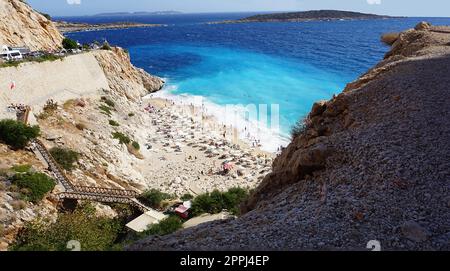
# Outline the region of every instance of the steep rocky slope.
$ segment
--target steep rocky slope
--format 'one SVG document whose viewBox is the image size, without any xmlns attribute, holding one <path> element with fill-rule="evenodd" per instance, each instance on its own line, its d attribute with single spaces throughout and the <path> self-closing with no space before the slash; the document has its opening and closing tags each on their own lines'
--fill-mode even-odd
<svg viewBox="0 0 450 271">
<path fill-rule="evenodd" d="M 159 90 L 163 87 L 164 82 L 161 78 L 153 76 L 141 69 L 137 68 L 131 64 L 130 57 L 122 48 L 115 47 L 110 51 L 96 51 L 94 54 L 99 64 L 102 68 L 108 81 L 110 88 L 114 91 L 116 95 L 122 96 L 132 100 L 135 100 L 150 92 L 154 92 Z"/>
<path fill-rule="evenodd" d="M 34 204 L 23 200 L 23 196 L 19 193 L 18 189 L 5 180 L 15 172 L 10 168 L 19 165 L 28 165 L 32 166 L 33 170 L 50 174 L 42 163 L 32 153 L 25 151 L 14 151 L 10 149 L 5 145 L 0 143 L 0 251 L 6 250 L 9 244 L 13 242 L 17 233 L 21 229 L 25 222 L 31 221 L 39 217 L 44 217 L 50 221 L 55 220 L 57 215 L 56 202 L 53 198 L 45 199 L 38 204 Z"/>
<path fill-rule="evenodd" d="M 29 105 L 32 109 L 30 120 L 33 124 L 37 121 L 41 128 L 43 142 L 49 147 L 57 146 L 73 148 L 81 153 L 78 169 L 68 174 L 75 183 L 85 185 L 122 188 L 145 189 L 145 179 L 133 166 L 139 159 L 124 146 L 119 144 L 111 137 L 112 127 L 108 122 L 112 116 L 123 121 L 121 131 L 133 136 L 133 139 L 143 142 L 146 135 L 139 129 L 151 120 L 143 118 L 140 105 L 136 100 L 148 93 L 160 90 L 165 82 L 133 66 L 127 53 L 122 48 L 112 48 L 112 50 L 99 50 L 66 56 L 60 60 L 39 62 L 24 62 L 15 67 L 0 67 L 0 85 L 8 86 L 14 81 L 16 86 L 14 90 L 0 93 L 0 119 L 16 117 L 14 112 L 7 111 L 6 107 L 12 103 Z M 59 186 L 38 205 L 23 201 L 20 195 L 9 182 L 10 168 L 15 165 L 31 164 L 34 170 L 52 175 L 41 162 L 29 151 L 14 151 L 0 143 L 0 251 L 7 249 L 25 222 L 40 217 L 53 221 L 57 216 L 57 201 L 53 196 L 61 190 Z M 59 47 L 63 37 L 50 21 L 20 0 L 0 0 L 0 45 L 27 46 L 34 50 L 50 50 Z M 54 112 L 43 114 L 47 117 L 36 118 L 49 98 L 59 103 L 59 109 Z M 100 101 L 102 96 L 107 96 L 116 103 L 110 117 L 98 108 L 106 103 Z M 105 206 L 98 204 L 98 208 L 108 210 Z M 135 114 L 134 118 L 129 117 L 129 113 Z"/>
<path fill-rule="evenodd" d="M 17 46 L 27 46 L 33 50 L 51 50 L 60 47 L 63 37 L 52 22 L 42 15 L 34 10 L 27 4 L 23 1 L 17 0 L 0 0 L 0 45 Z"/>
<path fill-rule="evenodd" d="M 208 250 L 212 249 L 239 250 L 253 249 L 270 250 L 365 250 L 369 240 L 379 240 L 383 250 L 449 250 L 450 246 L 450 130 L 448 123 L 450 115 L 450 28 L 434 27 L 427 24 L 420 24 L 415 29 L 402 33 L 382 62 L 356 81 L 348 85 L 344 92 L 328 101 L 317 102 L 308 116 L 304 130 L 273 163 L 273 173 L 269 174 L 242 208 L 244 215 L 235 220 L 210 223 L 162 237 L 150 237 L 131 246 L 129 250 Z"/>
</svg>

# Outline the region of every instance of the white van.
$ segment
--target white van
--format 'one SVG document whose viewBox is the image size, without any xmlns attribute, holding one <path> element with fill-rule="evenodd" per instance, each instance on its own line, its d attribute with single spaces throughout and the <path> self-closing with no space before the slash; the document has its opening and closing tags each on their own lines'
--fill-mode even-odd
<svg viewBox="0 0 450 271">
<path fill-rule="evenodd" d="M 24 58 L 19 50 L 10 50 L 12 49 L 6 46 L 1 46 L 0 51 L 0 57 L 5 60 L 10 61 L 17 60 L 21 60 Z"/>
</svg>

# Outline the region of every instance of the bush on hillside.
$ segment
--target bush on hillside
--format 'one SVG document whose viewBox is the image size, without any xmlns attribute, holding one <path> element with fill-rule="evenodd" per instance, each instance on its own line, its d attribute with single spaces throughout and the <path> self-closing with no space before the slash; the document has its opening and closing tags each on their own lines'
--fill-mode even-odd
<svg viewBox="0 0 450 271">
<path fill-rule="evenodd" d="M 68 50 L 71 49 L 77 49 L 78 47 L 78 46 L 77 42 L 69 38 L 64 38 L 62 42 L 62 44 L 63 48 Z"/>
<path fill-rule="evenodd" d="M 220 212 L 225 209 L 234 214 L 238 214 L 239 208 L 240 203 L 244 201 L 248 196 L 248 192 L 244 189 L 240 188 L 232 188 L 226 192 L 221 192 L 215 189 L 213 192 L 200 195 L 192 201 L 192 206 L 191 211 L 192 215 L 197 216 L 204 213 L 216 214 Z"/>
<path fill-rule="evenodd" d="M 292 140 L 304 134 L 305 134 L 307 128 L 306 121 L 305 119 L 301 119 L 297 121 L 291 129 L 290 135 L 291 133 L 291 138 Z"/>
<path fill-rule="evenodd" d="M 183 195 L 179 198 L 183 201 L 188 201 L 193 199 L 194 197 L 194 196 L 188 193 L 187 193 Z"/>
<path fill-rule="evenodd" d="M 110 107 L 113 108 L 115 107 L 115 105 L 114 101 L 113 101 L 110 99 L 106 97 L 102 97 L 102 99 L 101 97 L 102 101 Z"/>
<path fill-rule="evenodd" d="M 51 21 L 52 19 L 50 15 L 46 13 L 40 12 L 38 12 L 48 20 Z"/>
<path fill-rule="evenodd" d="M 126 135 L 120 132 L 113 132 L 112 135 L 114 139 L 118 139 L 120 144 L 129 144 L 131 141 L 131 139 Z"/>
<path fill-rule="evenodd" d="M 112 126 L 113 126 L 117 127 L 121 125 L 117 122 L 113 120 L 109 120 L 109 124 Z"/>
<path fill-rule="evenodd" d="M 159 222 L 161 223 L 151 225 L 147 230 L 143 232 L 143 235 L 160 235 L 160 236 L 169 234 L 174 232 L 182 228 L 182 224 L 183 224 L 182 220 L 177 216 L 170 216 Z"/>
<path fill-rule="evenodd" d="M 136 150 L 140 150 L 140 146 L 138 142 L 134 141 L 132 143 L 132 147 Z"/>
<path fill-rule="evenodd" d="M 59 215 L 55 223 L 49 225 L 39 220 L 34 221 L 26 224 L 24 228 L 18 236 L 15 243 L 9 249 L 19 251 L 68 251 L 67 242 L 70 240 L 76 240 L 80 242 L 82 251 L 101 251 L 110 250 L 113 246 L 118 237 L 122 226 L 118 220 L 95 216 L 95 209 L 91 204 L 86 204 L 79 207 L 72 213 L 63 213 Z"/>
<path fill-rule="evenodd" d="M 111 117 L 112 113 L 112 109 L 109 106 L 105 105 L 104 106 L 103 104 L 99 106 L 99 108 L 101 112 L 102 113 L 110 117 Z"/>
<path fill-rule="evenodd" d="M 0 121 L 0 141 L 2 141 L 8 145 L 15 149 L 23 149 L 28 143 L 32 139 L 36 138 L 40 132 L 40 128 L 37 126 L 29 126 L 21 122 L 14 120 L 9 119 L 5 119 Z"/>
<path fill-rule="evenodd" d="M 21 173 L 25 173 L 30 171 L 32 167 L 32 166 L 28 164 L 25 164 L 21 165 L 15 165 L 11 168 L 14 172 Z"/>
<path fill-rule="evenodd" d="M 141 200 L 146 204 L 154 208 L 160 208 L 161 206 L 162 201 L 174 198 L 172 196 L 166 193 L 164 193 L 156 189 L 150 189 L 141 194 L 139 198 Z"/>
<path fill-rule="evenodd" d="M 78 162 L 79 157 L 79 153 L 76 152 L 72 150 L 65 148 L 55 147 L 50 150 L 50 153 L 57 163 L 64 169 L 70 171 L 74 169 L 74 163 Z"/>
<path fill-rule="evenodd" d="M 63 58 L 59 56 L 57 56 L 50 54 L 45 54 L 45 55 L 38 57 L 32 59 L 32 61 L 40 63 L 48 61 L 51 62 L 58 60 L 62 60 Z"/>
<path fill-rule="evenodd" d="M 112 49 L 108 42 L 105 41 L 101 47 L 99 48 L 102 50 L 112 50 Z"/>
<path fill-rule="evenodd" d="M 28 193 L 24 195 L 26 200 L 36 203 L 42 200 L 47 193 L 53 190 L 56 184 L 54 180 L 45 174 L 41 173 L 19 173 L 14 175 L 12 179 L 12 183 L 22 189 L 27 189 Z"/>
</svg>

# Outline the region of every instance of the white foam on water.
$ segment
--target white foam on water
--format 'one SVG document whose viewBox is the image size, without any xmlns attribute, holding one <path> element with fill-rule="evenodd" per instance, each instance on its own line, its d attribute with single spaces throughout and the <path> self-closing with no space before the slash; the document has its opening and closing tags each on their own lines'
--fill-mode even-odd
<svg viewBox="0 0 450 271">
<path fill-rule="evenodd" d="M 198 96 L 186 94 L 174 94 L 173 92 L 177 90 L 177 86 L 173 85 L 167 85 L 161 91 L 147 95 L 144 99 L 149 98 L 157 98 L 166 99 L 171 101 L 178 105 L 182 105 L 187 106 L 192 105 L 203 110 L 204 114 L 215 118 L 220 125 L 225 125 L 230 129 L 237 130 L 240 139 L 252 146 L 253 142 L 258 141 L 261 145 L 260 149 L 269 152 L 276 153 L 281 146 L 284 147 L 288 145 L 290 141 L 289 136 L 282 133 L 279 127 L 268 127 L 266 119 L 258 118 L 257 113 L 248 115 L 248 108 L 255 108 L 260 105 L 220 105 L 213 102 L 202 96 Z M 271 123 L 279 123 L 279 120 L 271 120 Z M 269 111 L 271 106 L 267 105 Z M 271 118 L 270 116 L 265 118 Z"/>
</svg>

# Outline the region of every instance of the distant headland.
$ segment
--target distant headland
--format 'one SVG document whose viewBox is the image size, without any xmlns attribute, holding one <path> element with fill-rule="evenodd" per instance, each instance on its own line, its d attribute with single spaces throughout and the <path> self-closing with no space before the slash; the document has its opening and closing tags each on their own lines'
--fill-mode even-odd
<svg viewBox="0 0 450 271">
<path fill-rule="evenodd" d="M 137 28 L 152 27 L 156 27 L 167 26 L 162 24 L 149 24 L 129 22 L 120 22 L 110 23 L 98 24 L 78 23 L 74 23 L 62 21 L 58 21 L 54 23 L 58 29 L 62 33 L 72 32 L 89 31 L 107 30 L 118 29 Z"/>
<path fill-rule="evenodd" d="M 139 16 L 158 15 L 171 15 L 182 14 L 182 12 L 176 11 L 158 11 L 150 12 L 144 11 L 140 11 L 138 12 L 119 12 L 105 13 L 101 13 L 93 15 L 94 16 Z"/>
<path fill-rule="evenodd" d="M 294 22 L 317 21 L 323 21 L 346 20 L 357 20 L 376 19 L 380 19 L 397 18 L 383 15 L 369 14 L 349 11 L 329 10 L 312 10 L 314 11 L 293 12 L 281 13 L 261 14 L 248 17 L 236 20 L 230 20 L 214 22 L 210 22 L 209 24 L 239 23 L 260 22 Z"/>
</svg>

